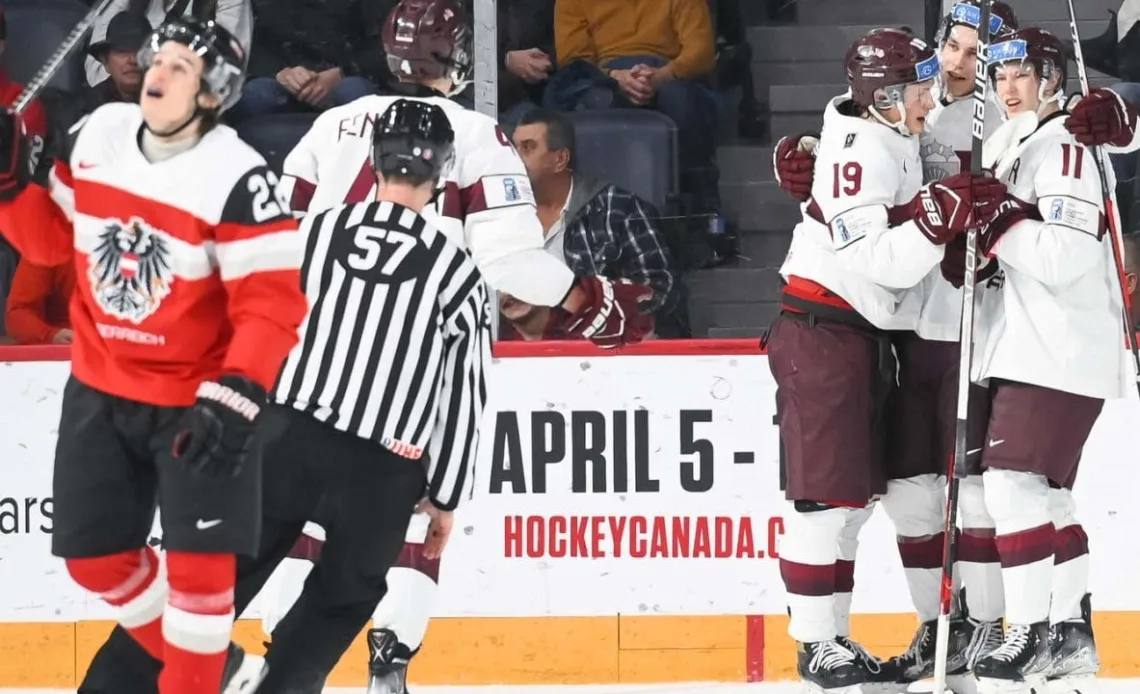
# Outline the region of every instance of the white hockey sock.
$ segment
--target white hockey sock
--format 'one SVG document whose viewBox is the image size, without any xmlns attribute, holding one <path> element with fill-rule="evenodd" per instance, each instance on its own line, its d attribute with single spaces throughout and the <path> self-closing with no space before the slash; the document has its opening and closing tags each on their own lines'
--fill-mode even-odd
<svg viewBox="0 0 1140 694">
<path fill-rule="evenodd" d="M 995 523 L 997 548 L 1001 560 L 1007 620 L 1010 624 L 1034 624 L 1049 620 L 1053 565 L 1054 527 L 1050 519 L 1048 484 L 1044 476 L 1030 473 L 990 468 L 983 474 L 986 504 Z"/>
<path fill-rule="evenodd" d="M 780 566 L 790 612 L 789 635 L 797 641 L 806 643 L 830 640 L 836 638 L 835 585 L 839 541 L 848 517 L 861 509 L 835 508 L 805 512 L 797 511 L 793 502 L 788 502 L 784 516 L 785 531 L 779 542 Z"/>
<path fill-rule="evenodd" d="M 959 509 L 962 529 L 957 547 L 957 568 L 960 573 L 966 596 L 966 608 L 972 619 L 988 622 L 1000 620 L 1004 615 L 1005 605 L 1000 558 L 997 551 L 996 533 L 993 519 L 986 508 L 982 475 L 971 475 L 961 480 L 959 487 Z"/>
<path fill-rule="evenodd" d="M 438 588 L 438 560 L 429 561 L 422 558 L 422 549 L 430 521 L 428 514 L 418 513 L 413 516 L 405 538 L 406 543 L 397 565 L 390 569 L 386 577 L 388 591 L 373 614 L 373 628 L 385 628 L 394 632 L 399 641 L 414 651 L 422 644 L 435 604 Z"/>
<path fill-rule="evenodd" d="M 925 622 L 936 618 L 939 613 L 942 559 L 944 544 L 945 485 L 942 476 L 927 474 L 888 482 L 887 492 L 882 501 L 885 510 L 895 526 L 899 552 L 912 601 L 920 621 Z"/>
<path fill-rule="evenodd" d="M 1089 555 L 1087 534 L 1077 520 L 1075 514 L 1075 503 L 1071 491 L 1063 489 L 1049 489 L 1050 514 L 1056 529 L 1054 544 L 1054 561 L 1050 618 L 1051 624 L 1081 618 L 1081 600 L 1088 591 L 1089 571 Z"/>
<path fill-rule="evenodd" d="M 859 541 L 858 537 L 862 528 L 873 513 L 874 504 L 870 504 L 862 509 L 851 509 L 839 539 L 835 578 L 834 609 L 837 636 L 850 637 L 850 617 L 854 580 L 855 562 Z"/>
</svg>

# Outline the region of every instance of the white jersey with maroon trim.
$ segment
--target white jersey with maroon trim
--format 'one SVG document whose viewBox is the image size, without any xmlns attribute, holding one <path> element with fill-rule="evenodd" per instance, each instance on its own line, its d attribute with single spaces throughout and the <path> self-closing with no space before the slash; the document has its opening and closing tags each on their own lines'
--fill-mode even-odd
<svg viewBox="0 0 1140 694">
<path fill-rule="evenodd" d="M 0 228 L 28 262 L 40 265 L 75 264 L 76 288 L 69 307 L 74 336 L 71 367 L 77 379 L 104 393 L 159 406 L 188 406 L 194 403 L 199 384 L 224 372 L 241 374 L 270 389 L 287 354 L 298 340 L 298 328 L 308 307 L 299 281 L 305 243 L 285 205 L 274 196 L 278 180 L 259 155 L 226 126 L 215 127 L 190 149 L 163 161 L 149 162 L 139 148 L 143 118 L 138 104 L 105 104 L 73 128 L 70 155 L 53 163 L 48 189 L 31 184 L 12 201 L 0 204 Z"/>
<path fill-rule="evenodd" d="M 925 183 L 934 182 L 970 170 L 972 143 L 973 99 L 968 96 L 948 102 L 938 98 L 935 108 L 926 118 L 925 130 L 920 137 L 920 155 L 922 159 Z M 936 267 L 919 285 L 923 303 L 916 331 L 923 339 L 939 341 L 958 342 L 960 335 L 962 290 L 953 286 L 942 276 L 941 269 Z M 984 134 L 987 138 L 1001 125 L 1001 116 L 993 100 L 987 100 Z"/>
<path fill-rule="evenodd" d="M 804 219 L 794 228 L 792 244 L 780 273 L 786 278 L 793 275 L 816 282 L 842 298 L 875 327 L 892 330 L 914 330 L 918 319 L 922 295 L 910 290 L 941 261 L 944 249 L 931 243 L 911 221 L 903 221 L 895 209 L 910 202 L 922 186 L 922 173 L 918 138 L 909 138 L 874 120 L 843 114 L 839 108 L 851 105 L 846 94 L 831 101 L 826 107 L 820 145 L 817 150 L 811 201 L 805 207 Z"/>
<path fill-rule="evenodd" d="M 423 217 L 455 243 L 470 252 L 484 278 L 494 288 L 533 305 L 554 306 L 561 303 L 573 284 L 573 273 L 545 250 L 543 229 L 537 217 L 533 194 L 525 167 L 507 137 L 492 118 L 467 109 L 443 97 L 415 98 L 444 108 L 455 132 L 455 165 L 446 180 L 446 189 L 433 208 L 424 209 Z M 324 112 L 285 160 L 282 186 L 295 214 L 318 212 L 347 203 L 373 200 L 376 183 L 371 161 L 373 120 L 402 96 L 367 96 Z"/>
<path fill-rule="evenodd" d="M 1010 194 L 1026 204 L 1033 218 L 1015 224 L 997 243 L 992 252 L 1000 264 L 1000 272 L 986 283 L 978 318 L 977 348 L 972 373 L 974 380 L 1000 378 L 1097 398 L 1123 398 L 1132 382 L 1121 318 L 1121 304 L 1110 237 L 1105 231 L 1103 195 L 1091 153 L 1066 130 L 1064 112 L 1045 119 L 1033 134 L 1023 140 L 1015 137 L 995 167 L 995 174 L 1007 184 Z M 1020 124 L 1012 119 L 1003 128 L 1017 128 Z M 1110 185 L 1115 184 L 1109 167 Z"/>
</svg>

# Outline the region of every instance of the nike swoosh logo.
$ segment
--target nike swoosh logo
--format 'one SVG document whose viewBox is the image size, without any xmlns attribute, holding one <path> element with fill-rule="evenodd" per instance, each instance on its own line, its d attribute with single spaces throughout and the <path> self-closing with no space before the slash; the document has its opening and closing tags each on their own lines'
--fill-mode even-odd
<svg viewBox="0 0 1140 694">
<path fill-rule="evenodd" d="M 97 165 L 94 163 L 79 161 L 78 164 L 78 168 L 83 169 L 88 169 L 93 168 Z"/>
<path fill-rule="evenodd" d="M 196 528 L 199 530 L 207 530 L 222 524 L 223 520 L 221 519 L 216 519 L 208 521 L 202 519 L 198 519 L 196 523 Z"/>
<path fill-rule="evenodd" d="M 993 447 L 1005 442 L 1005 439 L 996 440 L 991 438 L 989 441 L 989 447 Z"/>
</svg>

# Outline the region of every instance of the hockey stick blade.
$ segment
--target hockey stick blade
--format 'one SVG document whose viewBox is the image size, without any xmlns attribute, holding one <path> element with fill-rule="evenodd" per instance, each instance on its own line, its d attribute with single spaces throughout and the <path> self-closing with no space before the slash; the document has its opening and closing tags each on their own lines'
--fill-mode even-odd
<svg viewBox="0 0 1140 694">
<path fill-rule="evenodd" d="M 960 478 L 965 475 L 968 452 L 968 419 L 970 382 L 973 351 L 978 229 L 973 227 L 967 230 L 964 275 L 963 279 L 957 405 L 953 456 L 948 465 L 940 603 L 935 646 L 933 694 L 942 694 L 946 691 L 950 620 L 954 597 L 953 568 L 956 557 L 956 524 Z M 992 10 L 992 0 L 983 0 L 981 6 L 974 77 L 971 161 L 971 174 L 982 174 L 983 146 L 988 77 L 989 26 Z"/>
<path fill-rule="evenodd" d="M 1116 270 L 1118 288 L 1121 296 L 1122 318 L 1126 342 L 1132 354 L 1134 375 L 1138 392 L 1140 395 L 1140 347 L 1137 343 L 1136 332 L 1131 319 L 1133 314 L 1131 297 L 1128 293 L 1122 246 L 1122 241 L 1114 195 L 1114 190 L 1109 184 L 1102 147 L 1090 147 L 1099 177 L 1102 191 L 1102 202 L 1105 211 Z M 1087 97 L 1090 91 L 1073 0 L 1067 0 L 1071 35 L 1082 94 Z"/>
<path fill-rule="evenodd" d="M 40 94 L 63 65 L 81 45 L 88 31 L 90 31 L 95 22 L 108 8 L 114 0 L 100 0 L 80 21 L 68 35 L 53 54 L 28 83 L 12 105 L 11 110 L 18 114 L 22 114 L 36 97 Z"/>
</svg>

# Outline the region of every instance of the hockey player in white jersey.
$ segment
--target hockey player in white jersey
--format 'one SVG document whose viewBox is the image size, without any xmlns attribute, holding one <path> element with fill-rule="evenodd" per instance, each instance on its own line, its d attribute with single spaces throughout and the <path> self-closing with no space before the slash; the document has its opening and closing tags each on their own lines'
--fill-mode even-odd
<svg viewBox="0 0 1140 694">
<path fill-rule="evenodd" d="M 1002 646 L 980 658 L 975 668 L 980 693 L 1040 693 L 1046 679 L 1062 679 L 1067 686 L 1093 679 L 1099 665 L 1091 630 L 1088 590 L 1088 538 L 1076 520 L 1072 492 L 1083 447 L 1106 399 L 1124 397 L 1131 382 L 1121 321 L 1121 302 L 1101 186 L 1091 152 L 1064 127 L 1068 115 L 1062 108 L 1067 58 L 1061 41 L 1044 30 L 1027 27 L 989 48 L 990 70 L 996 99 L 1009 121 L 986 142 L 986 163 L 1009 188 L 1009 197 L 982 230 L 978 250 L 998 263 L 999 273 L 986 283 L 979 314 L 973 380 L 990 384 L 993 402 L 982 460 L 986 505 L 996 524 L 996 540 L 1004 577 L 1007 629 Z"/>
<path fill-rule="evenodd" d="M 816 691 L 854 693 L 863 683 L 874 680 L 882 665 L 846 636 L 851 576 L 839 575 L 849 564 L 860 527 L 869 516 L 871 499 L 885 491 L 882 459 L 884 404 L 896 377 L 889 331 L 914 330 L 920 318 L 921 294 L 911 290 L 942 261 L 945 247 L 1005 197 L 1005 187 L 991 178 L 959 173 L 923 187 L 918 137 L 934 105 L 931 91 L 941 68 L 934 50 L 912 34 L 894 29 L 878 29 L 853 44 L 845 60 L 850 90 L 827 105 L 811 196 L 781 272 L 786 279 L 781 311 L 768 336 L 769 363 L 777 384 L 777 409 L 785 452 L 787 509 L 780 561 L 790 609 L 790 634 L 799 644 L 798 674 Z"/>
<path fill-rule="evenodd" d="M 298 216 L 369 198 L 375 182 L 369 158 L 373 119 L 398 98 L 421 98 L 444 109 L 455 130 L 456 163 L 433 210 L 425 209 L 423 217 L 455 242 L 468 249 L 489 285 L 532 305 L 561 307 L 552 312 L 555 330 L 608 347 L 637 342 L 652 326 L 638 306 L 651 292 L 646 286 L 589 276 L 578 277 L 546 251 L 526 168 L 494 119 L 458 105 L 447 97 L 465 88 L 472 75 L 472 32 L 469 17 L 456 0 L 402 0 L 387 18 L 381 34 L 391 70 L 404 82 L 401 97 L 370 96 L 324 112 L 285 160 L 282 188 Z M 408 530 L 407 544 L 399 562 L 388 575 L 389 592 L 377 610 L 369 637 L 372 691 L 403 692 L 407 665 L 421 645 L 435 600 L 440 560 L 422 557 L 425 534 L 431 531 L 426 514 L 417 514 Z M 290 559 L 267 588 L 267 593 L 280 595 L 279 605 L 268 614 L 267 632 L 300 592 L 300 582 L 308 571 L 308 562 Z"/>
</svg>

